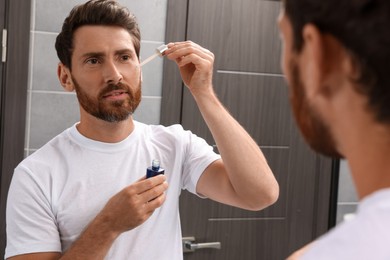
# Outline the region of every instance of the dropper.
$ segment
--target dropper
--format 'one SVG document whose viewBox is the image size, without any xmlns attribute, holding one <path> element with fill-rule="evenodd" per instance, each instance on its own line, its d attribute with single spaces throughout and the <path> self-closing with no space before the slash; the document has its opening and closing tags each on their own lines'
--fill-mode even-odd
<svg viewBox="0 0 390 260">
<path fill-rule="evenodd" d="M 141 62 L 140 66 L 142 66 L 148 63 L 158 56 L 162 57 L 163 56 L 165 51 L 168 50 L 168 46 L 164 44 L 162 45 L 157 48 L 156 47 L 156 52 L 154 54 L 147 58 L 143 61 Z"/>
</svg>

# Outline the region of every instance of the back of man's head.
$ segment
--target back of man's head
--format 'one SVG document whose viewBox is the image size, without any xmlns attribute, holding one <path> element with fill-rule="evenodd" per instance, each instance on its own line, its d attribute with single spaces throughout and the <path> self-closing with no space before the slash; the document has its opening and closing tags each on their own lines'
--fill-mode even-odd
<svg viewBox="0 0 390 260">
<path fill-rule="evenodd" d="M 316 25 L 322 33 L 329 34 L 336 38 L 345 48 L 349 52 L 354 63 L 360 74 L 355 78 L 350 79 L 356 83 L 356 91 L 367 96 L 370 110 L 374 113 L 377 120 L 383 123 L 390 123 L 390 71 L 389 67 L 390 57 L 390 0 L 283 0 L 286 14 L 292 24 L 294 36 L 294 50 L 300 52 L 305 43 L 302 36 L 302 30 L 305 25 L 310 23 Z"/>
</svg>

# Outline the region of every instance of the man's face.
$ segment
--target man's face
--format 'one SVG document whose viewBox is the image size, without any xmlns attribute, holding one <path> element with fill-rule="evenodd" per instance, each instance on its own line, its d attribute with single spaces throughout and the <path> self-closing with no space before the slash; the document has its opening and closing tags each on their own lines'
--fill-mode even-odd
<svg viewBox="0 0 390 260">
<path fill-rule="evenodd" d="M 291 24 L 283 10 L 279 17 L 279 25 L 281 33 L 281 37 L 283 42 L 282 69 L 286 77 L 290 90 L 290 101 L 294 116 L 303 136 L 310 146 L 317 152 L 336 158 L 342 157 L 338 151 L 337 151 L 335 142 L 329 128 L 317 110 L 315 105 L 307 96 L 306 88 L 311 86 L 306 86 L 304 80 L 301 75 L 299 60 L 299 54 L 293 50 L 293 33 Z"/>
<path fill-rule="evenodd" d="M 127 119 L 135 111 L 141 100 L 141 74 L 138 60 L 130 34 L 123 28 L 112 26 L 82 26 L 74 33 L 71 77 L 81 108 L 81 113 L 87 113 L 105 121 L 112 122 L 118 122 Z"/>
</svg>

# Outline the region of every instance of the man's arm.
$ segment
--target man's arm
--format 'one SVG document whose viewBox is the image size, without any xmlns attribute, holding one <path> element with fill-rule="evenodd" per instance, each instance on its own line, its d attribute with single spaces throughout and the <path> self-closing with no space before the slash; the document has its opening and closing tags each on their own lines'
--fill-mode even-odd
<svg viewBox="0 0 390 260">
<path fill-rule="evenodd" d="M 210 165 L 204 172 L 199 180 L 197 187 L 197 192 L 214 200 L 227 204 L 251 210 L 260 210 L 274 203 L 277 199 L 279 192 L 278 184 L 273 175 L 262 152 L 256 143 L 236 120 L 226 110 L 215 95 L 212 85 L 212 79 L 214 56 L 211 52 L 192 42 L 181 42 L 179 43 L 170 43 L 165 55 L 170 59 L 174 60 L 178 65 L 184 82 L 192 94 L 206 123 L 212 134 L 222 158 Z"/>
<path fill-rule="evenodd" d="M 158 176 L 137 182 L 127 187 L 112 197 L 101 211 L 91 222 L 81 235 L 63 255 L 56 252 L 47 252 L 19 255 L 8 259 L 19 260 L 31 260 L 76 259 L 84 260 L 91 259 L 103 259 L 111 247 L 116 238 L 122 233 L 132 229 L 140 225 L 144 222 L 151 216 L 155 209 L 161 206 L 165 200 L 165 192 L 168 186 L 164 175 L 158 175 Z"/>
</svg>

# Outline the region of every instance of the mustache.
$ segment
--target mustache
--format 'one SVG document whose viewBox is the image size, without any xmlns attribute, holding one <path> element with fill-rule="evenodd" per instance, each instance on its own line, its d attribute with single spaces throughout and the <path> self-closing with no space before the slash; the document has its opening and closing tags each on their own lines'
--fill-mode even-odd
<svg viewBox="0 0 390 260">
<path fill-rule="evenodd" d="M 123 90 L 125 92 L 129 93 L 130 91 L 130 89 L 128 85 L 120 82 L 116 84 L 109 84 L 102 89 L 99 94 L 100 99 L 101 98 L 111 92 L 117 90 Z"/>
</svg>

